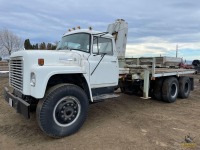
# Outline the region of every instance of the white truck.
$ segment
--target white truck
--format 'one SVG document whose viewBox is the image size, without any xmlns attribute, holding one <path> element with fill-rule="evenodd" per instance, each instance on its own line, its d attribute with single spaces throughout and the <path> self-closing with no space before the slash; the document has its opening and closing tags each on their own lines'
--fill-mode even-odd
<svg viewBox="0 0 200 150">
<path fill-rule="evenodd" d="M 119 85 L 123 92 L 143 88 L 143 98 L 149 98 L 149 90 L 157 98 L 169 102 L 174 102 L 178 95 L 183 98 L 187 98 L 193 86 L 193 82 L 192 78 L 186 77 L 180 77 L 181 74 L 189 74 L 194 72 L 194 70 L 156 70 L 154 60 L 150 69 L 148 66 L 138 64 L 136 65 L 126 65 L 124 61 L 127 37 L 128 29 L 128 25 L 123 19 L 118 19 L 115 23 L 109 25 L 107 32 L 100 32 L 89 29 L 79 29 L 71 31 L 63 35 L 62 39 L 56 50 L 52 51 L 36 50 L 26 50 L 13 53 L 10 58 L 10 66 L 9 83 L 12 90 L 10 93 L 6 86 L 4 91 L 5 99 L 17 112 L 23 114 L 26 118 L 30 118 L 30 112 L 36 110 L 36 117 L 41 130 L 51 137 L 59 138 L 73 134 L 82 126 L 86 118 L 89 104 L 100 101 L 103 99 L 115 97 L 114 91 Z"/>
</svg>

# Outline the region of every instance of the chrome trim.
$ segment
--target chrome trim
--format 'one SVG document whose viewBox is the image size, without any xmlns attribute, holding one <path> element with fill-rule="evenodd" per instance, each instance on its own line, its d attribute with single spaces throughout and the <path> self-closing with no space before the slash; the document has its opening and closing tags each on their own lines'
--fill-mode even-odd
<svg viewBox="0 0 200 150">
<path fill-rule="evenodd" d="M 11 87 L 12 87 L 17 90 L 22 92 L 23 90 L 23 70 L 24 66 L 23 68 L 24 64 L 23 57 L 13 57 L 10 59 L 9 72 L 10 70 L 10 75 L 9 79 Z"/>
</svg>

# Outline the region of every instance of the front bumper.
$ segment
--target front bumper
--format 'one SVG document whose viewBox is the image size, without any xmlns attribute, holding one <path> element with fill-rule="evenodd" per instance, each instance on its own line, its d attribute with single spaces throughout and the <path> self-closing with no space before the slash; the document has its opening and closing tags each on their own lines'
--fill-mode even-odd
<svg viewBox="0 0 200 150">
<path fill-rule="evenodd" d="M 18 113 L 22 114 L 25 118 L 29 119 L 30 117 L 30 104 L 25 101 L 22 99 L 18 97 L 17 97 L 11 93 L 9 91 L 7 87 L 5 87 L 4 90 L 4 99 L 8 102 L 10 106 L 14 108 L 17 112 Z"/>
</svg>

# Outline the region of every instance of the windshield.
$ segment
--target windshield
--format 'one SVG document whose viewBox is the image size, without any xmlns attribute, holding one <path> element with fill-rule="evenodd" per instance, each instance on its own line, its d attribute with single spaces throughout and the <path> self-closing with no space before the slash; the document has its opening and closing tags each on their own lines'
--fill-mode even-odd
<svg viewBox="0 0 200 150">
<path fill-rule="evenodd" d="M 78 34 L 73 34 L 64 36 L 59 44 L 58 43 L 57 50 L 67 50 L 65 49 L 73 50 L 77 50 L 86 52 L 90 52 L 90 35 L 86 33 L 76 33 Z"/>
</svg>

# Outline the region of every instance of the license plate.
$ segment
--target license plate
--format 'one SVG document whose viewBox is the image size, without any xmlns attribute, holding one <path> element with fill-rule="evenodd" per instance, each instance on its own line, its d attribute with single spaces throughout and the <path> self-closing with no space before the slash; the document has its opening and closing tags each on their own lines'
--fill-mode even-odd
<svg viewBox="0 0 200 150">
<path fill-rule="evenodd" d="M 13 105 L 13 102 L 11 98 L 9 98 L 9 104 L 12 108 Z"/>
</svg>

